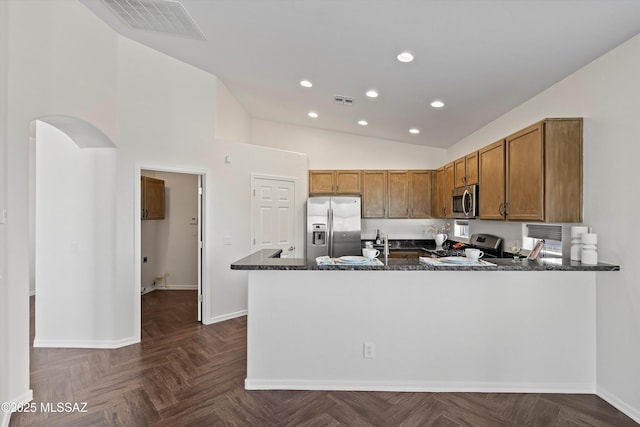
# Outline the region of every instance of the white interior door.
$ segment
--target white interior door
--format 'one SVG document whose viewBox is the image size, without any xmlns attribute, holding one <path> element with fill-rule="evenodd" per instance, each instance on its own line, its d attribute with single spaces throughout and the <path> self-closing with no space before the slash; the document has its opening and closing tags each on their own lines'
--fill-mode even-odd
<svg viewBox="0 0 640 427">
<path fill-rule="evenodd" d="M 265 249 L 282 249 L 281 257 L 296 257 L 295 190 L 295 182 L 290 180 L 274 178 L 252 177 L 253 206 L 253 232 L 252 241 L 254 251 Z"/>
<path fill-rule="evenodd" d="M 204 268 L 203 264 L 204 254 L 203 222 L 204 215 L 203 214 L 204 205 L 203 200 L 204 196 L 203 175 L 198 175 L 198 197 L 197 224 L 198 258 L 198 301 L 197 305 L 198 309 L 197 317 L 199 322 L 202 322 L 203 302 L 203 286 Z"/>
</svg>

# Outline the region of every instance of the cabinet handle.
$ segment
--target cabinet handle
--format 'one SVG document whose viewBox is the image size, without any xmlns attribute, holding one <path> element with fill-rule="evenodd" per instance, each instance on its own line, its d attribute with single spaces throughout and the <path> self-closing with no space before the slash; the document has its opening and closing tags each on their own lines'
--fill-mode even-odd
<svg viewBox="0 0 640 427">
<path fill-rule="evenodd" d="M 499 208 L 499 212 L 500 216 L 503 216 L 504 218 L 505 214 L 504 207 L 504 203 L 500 203 Z"/>
<path fill-rule="evenodd" d="M 507 201 L 504 206 L 504 215 L 507 216 L 509 215 L 508 211 L 509 207 L 509 203 Z"/>
<path fill-rule="evenodd" d="M 406 215 L 409 216 L 409 210 L 407 207 L 406 211 Z"/>
</svg>

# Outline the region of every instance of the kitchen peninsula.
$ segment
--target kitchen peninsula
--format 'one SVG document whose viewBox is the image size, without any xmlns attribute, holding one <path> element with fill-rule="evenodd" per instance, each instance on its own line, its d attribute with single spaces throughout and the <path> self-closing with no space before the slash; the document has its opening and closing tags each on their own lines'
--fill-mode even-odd
<svg viewBox="0 0 640 427">
<path fill-rule="evenodd" d="M 556 392 L 595 393 L 596 274 L 617 274 L 618 266 L 603 264 L 589 266 L 566 260 L 558 262 L 514 262 L 510 259 L 492 260 L 496 267 L 436 267 L 408 259 L 391 259 L 384 266 L 309 266 L 304 259 L 277 258 L 279 252 L 264 250 L 231 264 L 233 270 L 248 270 L 248 351 L 246 389 L 257 389 L 522 392 Z"/>
</svg>

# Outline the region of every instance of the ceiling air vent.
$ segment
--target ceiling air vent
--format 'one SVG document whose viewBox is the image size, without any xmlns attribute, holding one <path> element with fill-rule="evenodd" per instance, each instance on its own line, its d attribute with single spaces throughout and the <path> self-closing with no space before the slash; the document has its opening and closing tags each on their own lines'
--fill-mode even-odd
<svg viewBox="0 0 640 427">
<path fill-rule="evenodd" d="M 202 40 L 206 40 L 206 38 L 198 26 L 180 2 L 173 0 L 102 0 L 117 16 L 129 26 L 134 29 L 152 31 L 181 36 L 194 39 Z"/>
<path fill-rule="evenodd" d="M 354 102 L 354 98 L 340 95 L 335 95 L 334 97 L 335 103 L 343 105 L 352 105 Z"/>
</svg>

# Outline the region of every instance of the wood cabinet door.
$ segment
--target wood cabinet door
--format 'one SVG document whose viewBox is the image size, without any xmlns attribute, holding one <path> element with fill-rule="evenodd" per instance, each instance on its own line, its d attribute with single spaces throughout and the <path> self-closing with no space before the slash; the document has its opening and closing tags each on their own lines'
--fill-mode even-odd
<svg viewBox="0 0 640 427">
<path fill-rule="evenodd" d="M 362 194 L 363 218 L 385 218 L 386 214 L 387 198 L 386 200 L 387 188 L 387 171 L 380 170 L 376 171 L 363 171 L 363 190 Z"/>
<path fill-rule="evenodd" d="M 444 166 L 444 193 L 443 198 L 444 206 L 445 218 L 450 218 L 453 216 L 452 207 L 452 191 L 454 188 L 454 179 L 455 175 L 454 170 L 454 163 L 452 162 Z"/>
<path fill-rule="evenodd" d="M 410 201 L 410 218 L 432 218 L 432 171 L 411 171 L 409 177 Z"/>
<path fill-rule="evenodd" d="M 455 188 L 464 187 L 466 184 L 466 176 L 465 157 L 458 159 L 454 161 L 454 184 Z"/>
<path fill-rule="evenodd" d="M 309 170 L 309 194 L 330 194 L 334 192 L 335 185 L 334 180 L 335 172 L 332 170 Z"/>
<path fill-rule="evenodd" d="M 543 124 L 539 123 L 506 138 L 506 166 L 506 214 L 508 220 L 535 221 L 544 221 L 544 202 L 543 161 L 544 157 L 543 144 Z"/>
<path fill-rule="evenodd" d="M 142 196 L 143 214 L 142 219 L 149 220 L 153 220 L 164 219 L 165 215 L 165 184 L 163 180 L 142 176 Z"/>
<path fill-rule="evenodd" d="M 409 173 L 406 171 L 388 171 L 388 218 L 409 218 Z"/>
<path fill-rule="evenodd" d="M 468 185 L 478 184 L 478 152 L 476 151 L 465 156 L 465 184 Z"/>
<path fill-rule="evenodd" d="M 479 164 L 479 217 L 482 219 L 504 219 L 503 212 L 505 197 L 505 154 L 504 141 L 499 141 L 495 143 L 483 148 L 478 152 Z"/>
<path fill-rule="evenodd" d="M 578 118 L 568 119 L 549 119 L 544 121 L 544 204 L 544 216 L 546 222 L 571 222 L 578 223 L 582 222 L 583 194 L 583 166 L 582 119 Z"/>
<path fill-rule="evenodd" d="M 353 170 L 335 170 L 336 193 L 343 194 L 361 194 L 361 171 Z"/>
<path fill-rule="evenodd" d="M 433 207 L 432 214 L 434 218 L 444 218 L 445 216 L 444 190 L 445 176 L 444 167 L 441 167 L 436 170 L 435 177 L 435 183 L 433 193 Z"/>
</svg>

